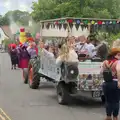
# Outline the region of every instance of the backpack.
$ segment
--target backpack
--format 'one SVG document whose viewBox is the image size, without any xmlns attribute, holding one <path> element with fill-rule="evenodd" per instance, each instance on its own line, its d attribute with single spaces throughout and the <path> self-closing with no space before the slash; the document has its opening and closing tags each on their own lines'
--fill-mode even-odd
<svg viewBox="0 0 120 120">
<path fill-rule="evenodd" d="M 112 69 L 111 68 L 114 62 L 112 62 L 108 67 L 105 62 L 105 67 L 106 67 L 103 71 L 103 77 L 105 82 L 112 82 L 113 80 Z"/>
</svg>

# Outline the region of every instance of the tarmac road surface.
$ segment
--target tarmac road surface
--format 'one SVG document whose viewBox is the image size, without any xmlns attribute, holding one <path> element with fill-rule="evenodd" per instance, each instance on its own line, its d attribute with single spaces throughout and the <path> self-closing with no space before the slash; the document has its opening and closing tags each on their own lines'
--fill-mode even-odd
<svg viewBox="0 0 120 120">
<path fill-rule="evenodd" d="M 0 53 L 0 60 L 1 64 L 0 69 L 0 120 L 104 120 L 105 112 L 103 105 L 102 105 L 98 102 L 92 102 L 92 104 L 89 100 L 84 102 L 80 100 L 73 99 L 70 105 L 68 106 L 63 106 L 58 104 L 56 98 L 56 93 L 55 89 L 52 84 L 48 83 L 42 83 L 42 84 L 38 90 L 34 90 L 30 89 L 28 85 L 23 84 L 22 78 L 22 74 L 21 70 L 11 70 L 9 55 L 6 53 Z"/>
</svg>

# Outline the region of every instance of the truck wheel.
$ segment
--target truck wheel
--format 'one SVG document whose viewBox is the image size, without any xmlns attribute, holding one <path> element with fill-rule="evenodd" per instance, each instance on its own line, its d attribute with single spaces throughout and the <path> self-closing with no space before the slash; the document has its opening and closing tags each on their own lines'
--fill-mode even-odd
<svg viewBox="0 0 120 120">
<path fill-rule="evenodd" d="M 26 69 L 23 69 L 23 80 L 26 85 L 28 82 L 28 68 L 24 68 Z"/>
<path fill-rule="evenodd" d="M 101 97 L 102 103 L 105 103 L 105 96 L 103 94 Z"/>
<path fill-rule="evenodd" d="M 69 94 L 67 90 L 67 88 L 65 84 L 60 83 L 57 87 L 57 99 L 59 104 L 64 105 L 68 104 Z"/>
<path fill-rule="evenodd" d="M 40 77 L 38 71 L 39 70 L 38 63 L 36 59 L 32 59 L 31 61 L 30 59 L 29 70 L 28 81 L 30 88 L 34 89 L 38 89 L 40 82 Z"/>
</svg>

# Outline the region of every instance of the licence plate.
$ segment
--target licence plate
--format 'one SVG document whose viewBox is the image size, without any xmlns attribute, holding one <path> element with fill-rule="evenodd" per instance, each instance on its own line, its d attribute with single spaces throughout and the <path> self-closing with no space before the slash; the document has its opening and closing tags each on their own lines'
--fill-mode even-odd
<svg viewBox="0 0 120 120">
<path fill-rule="evenodd" d="M 100 91 L 93 91 L 92 93 L 92 97 L 95 98 L 97 98 L 101 96 L 102 94 L 102 92 Z"/>
</svg>

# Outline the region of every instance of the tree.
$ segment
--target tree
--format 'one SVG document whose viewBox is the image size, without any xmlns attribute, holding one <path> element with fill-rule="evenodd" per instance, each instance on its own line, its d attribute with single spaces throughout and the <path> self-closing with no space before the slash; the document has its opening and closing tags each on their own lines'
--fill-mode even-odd
<svg viewBox="0 0 120 120">
<path fill-rule="evenodd" d="M 61 17 L 81 17 L 102 18 L 119 18 L 120 16 L 119 10 L 120 8 L 120 0 L 78 0 L 45 0 L 47 1 L 42 0 L 38 0 L 38 2 L 33 2 L 32 8 L 33 10 L 32 14 L 31 14 L 34 20 L 38 21 L 42 19 L 49 19 Z"/>
<path fill-rule="evenodd" d="M 5 15 L 6 18 L 10 20 L 10 22 L 15 22 L 19 23 L 23 25 L 28 25 L 30 17 L 29 13 L 24 11 L 24 12 L 19 10 L 15 10 L 13 11 L 8 11 Z"/>
<path fill-rule="evenodd" d="M 0 15 L 0 26 L 9 25 L 9 19 L 8 19 L 4 16 Z"/>
</svg>

